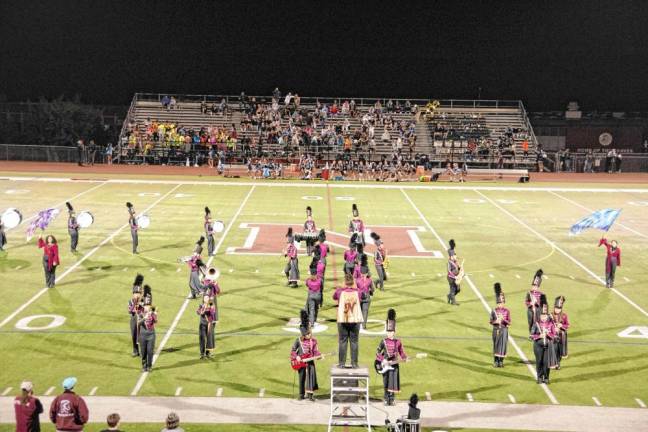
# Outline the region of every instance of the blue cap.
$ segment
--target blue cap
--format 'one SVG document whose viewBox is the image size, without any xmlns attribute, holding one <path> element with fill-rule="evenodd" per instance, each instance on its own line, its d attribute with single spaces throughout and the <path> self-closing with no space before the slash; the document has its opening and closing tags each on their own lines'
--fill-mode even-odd
<svg viewBox="0 0 648 432">
<path fill-rule="evenodd" d="M 64 389 L 65 390 L 69 390 L 73 389 L 77 382 L 77 378 L 75 377 L 68 377 L 64 379 L 62 384 Z"/>
</svg>

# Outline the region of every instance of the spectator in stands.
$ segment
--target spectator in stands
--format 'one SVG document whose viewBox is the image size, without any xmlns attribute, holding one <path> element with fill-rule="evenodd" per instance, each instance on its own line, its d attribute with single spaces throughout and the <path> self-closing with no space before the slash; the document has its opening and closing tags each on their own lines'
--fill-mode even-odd
<svg viewBox="0 0 648 432">
<path fill-rule="evenodd" d="M 565 171 L 570 172 L 572 171 L 572 157 L 569 149 L 565 149 L 564 154 Z"/>
<path fill-rule="evenodd" d="M 618 153 L 616 156 L 616 161 L 615 159 L 616 165 L 616 172 L 621 173 L 622 154 L 623 153 Z"/>
<path fill-rule="evenodd" d="M 178 108 L 177 103 L 177 101 L 174 96 L 171 96 L 169 103 L 169 109 L 176 109 Z"/>
<path fill-rule="evenodd" d="M 168 95 L 164 95 L 162 99 L 161 98 L 161 103 L 164 108 L 169 109 L 170 101 L 170 99 Z"/>
<path fill-rule="evenodd" d="M 39 416 L 43 411 L 43 407 L 39 399 L 33 396 L 33 384 L 29 381 L 25 381 L 21 383 L 21 394 L 14 399 L 14 404 L 16 424 L 16 432 L 40 432 L 40 425 Z"/>
<path fill-rule="evenodd" d="M 593 171 L 593 167 L 592 169 L 593 163 L 593 150 L 589 149 L 586 154 L 585 156 L 583 170 L 584 173 L 592 173 Z"/>
<path fill-rule="evenodd" d="M 528 139 L 524 139 L 524 140 L 522 143 L 522 148 L 524 157 L 527 158 L 528 156 L 529 144 Z"/>
<path fill-rule="evenodd" d="M 161 432 L 184 432 L 184 428 L 183 430 L 179 425 L 180 425 L 180 421 L 179 416 L 174 412 L 170 412 L 172 413 L 169 413 L 166 419 L 166 427 L 161 430 Z"/>
<path fill-rule="evenodd" d="M 120 420 L 120 416 L 116 413 L 112 413 L 107 416 L 107 422 L 108 428 L 104 429 L 100 432 L 121 432 L 119 429 Z"/>
<path fill-rule="evenodd" d="M 203 115 L 206 115 L 208 110 L 206 101 L 203 99 L 201 102 L 200 106 L 200 110 Z"/>
<path fill-rule="evenodd" d="M 273 98 L 278 101 L 281 97 L 281 93 L 278 87 L 276 87 L 273 92 Z"/>
<path fill-rule="evenodd" d="M 77 143 L 78 165 L 82 167 L 85 161 L 85 144 L 83 140 L 84 139 L 78 139 Z"/>
<path fill-rule="evenodd" d="M 108 165 L 112 165 L 113 161 L 113 154 L 114 150 L 113 145 L 111 142 L 109 142 L 106 147 L 106 152 L 105 150 L 106 157 L 106 161 Z"/>
<path fill-rule="evenodd" d="M 544 170 L 544 159 L 545 155 L 541 145 L 539 144 L 537 148 L 536 149 L 536 157 L 537 171 L 539 172 L 543 172 Z"/>
<path fill-rule="evenodd" d="M 76 377 L 67 377 L 62 384 L 64 389 L 63 393 L 55 398 L 51 405 L 49 414 L 51 422 L 55 424 L 57 432 L 72 431 L 82 431 L 89 418 L 89 412 L 84 399 L 72 392 L 77 382 Z"/>
</svg>

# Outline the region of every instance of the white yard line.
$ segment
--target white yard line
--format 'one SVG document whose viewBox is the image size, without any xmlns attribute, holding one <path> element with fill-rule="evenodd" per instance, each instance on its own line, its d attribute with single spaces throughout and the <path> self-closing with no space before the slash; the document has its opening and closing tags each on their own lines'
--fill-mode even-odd
<svg viewBox="0 0 648 432">
<path fill-rule="evenodd" d="M 13 387 L 7 387 L 2 393 L 2 394 L 0 395 L 5 396 L 10 393 L 13 389 Z"/>
<path fill-rule="evenodd" d="M 258 397 L 263 398 L 265 394 L 265 388 L 261 388 L 259 391 Z"/>
<path fill-rule="evenodd" d="M 438 240 L 444 250 L 447 244 L 446 243 L 431 225 L 427 219 L 405 191 L 402 188 L 401 191 L 414 210 L 415 210 L 419 217 Z M 520 358 L 526 365 L 530 373 L 535 379 L 537 375 L 531 363 L 509 332 L 509 340 Z M 472 281 L 470 277 L 466 275 L 464 278 L 483 305 L 485 309 L 489 312 L 492 310 L 481 293 Z M 559 404 L 558 400 L 545 383 L 539 385 L 553 404 Z"/>
<path fill-rule="evenodd" d="M 220 386 L 217 390 L 216 395 L 216 397 L 222 397 L 223 392 L 223 388 L 221 387 Z"/>
<path fill-rule="evenodd" d="M 89 393 L 89 396 L 94 396 L 96 393 L 98 389 L 99 388 L 95 386 L 95 387 L 92 388 Z"/>
<path fill-rule="evenodd" d="M 515 398 L 512 394 L 508 394 L 508 397 L 511 403 L 515 404 L 516 403 L 516 399 Z"/>
<path fill-rule="evenodd" d="M 429 392 L 425 392 L 425 396 L 427 401 L 431 401 L 431 393 Z"/>
<path fill-rule="evenodd" d="M 317 183 L 297 182 L 247 182 L 207 181 L 186 180 L 182 181 L 174 180 L 156 180 L 122 179 L 116 178 L 105 181 L 110 184 L 145 184 L 149 185 L 158 184 L 167 184 L 223 186 L 237 186 L 248 187 L 253 186 L 275 188 L 283 188 L 290 187 L 319 189 L 329 187 L 347 189 L 387 189 L 398 190 L 402 189 L 413 190 L 456 190 L 471 191 L 475 190 L 492 191 L 533 192 L 546 192 L 550 191 L 561 192 L 626 193 L 648 193 L 648 188 L 613 188 L 547 187 L 531 186 L 527 187 L 511 186 L 484 186 L 429 184 L 421 185 L 358 184 L 350 183 L 333 183 L 329 184 L 324 182 Z M 86 179 L 76 179 L 60 177 L 22 177 L 2 176 L 0 180 L 56 182 L 62 183 L 71 182 L 89 182 L 96 183 L 98 180 Z"/>
<path fill-rule="evenodd" d="M 175 394 L 175 396 L 180 396 L 182 392 L 183 388 L 181 387 L 177 387 Z"/>
<path fill-rule="evenodd" d="M 595 405 L 601 407 L 599 406 L 603 406 L 602 405 L 598 398 L 596 397 L 592 397 L 593 402 L 594 400 Z"/>
<path fill-rule="evenodd" d="M 104 245 L 111 241 L 115 237 L 124 229 L 130 225 L 127 223 L 120 227 L 106 238 L 98 245 L 91 250 L 56 278 L 56 283 L 58 283 L 83 263 L 87 259 L 99 250 Z M 50 288 L 45 287 L 34 295 L 34 296 L 18 308 L 1 322 L 0 323 L 0 329 L 9 322 L 49 290 Z M 153 203 L 143 211 L 140 213 L 147 213 L 169 195 L 182 185 L 178 184 L 177 185 Z"/>
<path fill-rule="evenodd" d="M 190 299 L 185 299 L 174 319 L 171 325 L 165 334 L 154 355 L 152 361 L 153 366 L 156 362 L 179 322 L 190 302 Z M 215 246 L 214 253 L 208 260 L 205 267 L 209 267 L 215 256 L 220 249 L 222 244 L 251 195 L 255 189 L 255 185 L 253 185 L 243 200 L 224 231 L 218 242 Z M 142 372 L 130 395 L 135 397 L 140 391 L 148 376 L 149 372 Z"/>
<path fill-rule="evenodd" d="M 469 402 L 473 402 L 474 400 L 473 395 L 471 393 L 467 393 L 466 395 L 467 399 Z"/>
<path fill-rule="evenodd" d="M 635 398 L 635 400 L 640 407 L 642 408 L 646 408 L 646 404 L 640 399 L 639 398 Z"/>
<path fill-rule="evenodd" d="M 576 206 L 592 213 L 594 210 L 583 205 L 554 191 L 547 191 L 550 193 L 557 197 L 558 197 L 566 201 L 571 203 Z M 619 226 L 641 237 L 648 239 L 648 235 L 646 235 L 620 222 L 615 222 L 615 225 Z"/>
<path fill-rule="evenodd" d="M 549 245 L 553 247 L 573 262 L 579 267 L 603 285 L 606 285 L 605 281 L 599 276 L 555 243 L 520 219 L 509 211 L 487 196 L 476 189 L 475 192 L 481 196 L 521 225 L 534 234 L 540 239 L 544 241 Z M 648 312 L 615 288 L 609 289 L 612 291 L 640 312 L 645 316 L 648 317 Z"/>
<path fill-rule="evenodd" d="M 44 394 L 45 396 L 49 396 L 50 395 L 54 392 L 55 388 L 53 385 L 52 387 L 48 388 L 48 389 Z"/>
</svg>

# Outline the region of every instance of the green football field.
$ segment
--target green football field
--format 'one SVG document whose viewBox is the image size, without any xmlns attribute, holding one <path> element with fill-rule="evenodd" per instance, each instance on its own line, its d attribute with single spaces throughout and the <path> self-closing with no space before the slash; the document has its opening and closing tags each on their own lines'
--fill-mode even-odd
<svg viewBox="0 0 648 432">
<path fill-rule="evenodd" d="M 615 188 L 586 190 L 592 186 L 570 184 L 555 191 L 533 185 L 472 185 L 421 188 L 391 184 L 381 188 L 374 184 L 226 183 L 203 184 L 173 179 L 164 181 L 50 181 L 34 180 L 0 180 L 1 208 L 18 207 L 26 220 L 40 210 L 71 200 L 76 209 L 92 211 L 96 223 L 81 232 L 78 255 L 70 254 L 64 210 L 47 231 L 58 237 L 61 257 L 56 289 L 45 289 L 40 253 L 34 238 L 26 244 L 24 232 L 29 221 L 9 232 L 6 252 L 0 252 L 0 344 L 3 354 L 0 389 L 17 388 L 23 379 L 33 380 L 37 393 L 58 392 L 63 377 L 77 375 L 81 395 L 203 396 L 296 397 L 295 375 L 288 365 L 289 350 L 296 336 L 294 322 L 305 302 L 306 287 L 288 288 L 282 272 L 285 225 L 303 223 L 305 206 L 311 205 L 317 225 L 340 235 L 346 232 L 353 202 L 358 204 L 363 222 L 377 231 L 399 230 L 403 244 L 386 244 L 388 250 L 404 250 L 402 256 L 392 258 L 385 292 L 376 292 L 371 305 L 369 333 L 361 336 L 361 364 L 372 364 L 388 308 L 397 309 L 397 330 L 409 355 L 428 354 L 401 367 L 402 399 L 413 393 L 436 400 L 574 404 L 636 407 L 648 398 L 646 379 L 648 364 L 648 296 L 646 292 L 648 248 L 648 190 Z M 524 296 L 538 267 L 547 275 L 542 287 L 552 305 L 557 294 L 566 296 L 565 310 L 571 319 L 570 354 L 561 371 L 553 371 L 549 387 L 538 386 L 525 360 L 534 360 L 527 330 Z M 188 268 L 177 259 L 190 254 L 202 230 L 204 205 L 210 206 L 214 218 L 224 221 L 225 230 L 216 236 L 218 251 L 213 263 L 221 272 L 220 321 L 218 325 L 214 359 L 199 360 L 196 301 L 188 301 Z M 151 286 L 159 315 L 156 346 L 158 353 L 152 374 L 142 374 L 139 359 L 131 357 L 128 306 L 133 279 L 139 271 Z M 597 247 L 600 231 L 589 231 L 577 237 L 568 236 L 568 227 L 593 209 L 623 208 L 621 216 L 608 236 L 618 240 L 623 251 L 615 292 L 602 285 L 604 250 Z M 513 319 L 508 358 L 503 369 L 493 369 L 488 308 L 494 306 L 493 282 L 501 282 Z M 334 303 L 331 298 L 336 276 L 342 275 L 342 249 L 337 247 L 328 264 L 324 306 L 317 336 L 323 353 L 337 349 Z M 445 250 L 448 239 L 454 238 L 469 277 L 463 282 L 459 308 L 446 304 Z M 131 255 L 125 201 L 151 216 L 152 225 L 140 233 L 140 255 Z M 329 393 L 329 368 L 336 359 L 327 358 L 317 364 L 321 398 Z M 382 397 L 381 379 L 372 373 L 372 397 Z M 308 272 L 308 259 L 301 258 L 302 279 Z"/>
</svg>

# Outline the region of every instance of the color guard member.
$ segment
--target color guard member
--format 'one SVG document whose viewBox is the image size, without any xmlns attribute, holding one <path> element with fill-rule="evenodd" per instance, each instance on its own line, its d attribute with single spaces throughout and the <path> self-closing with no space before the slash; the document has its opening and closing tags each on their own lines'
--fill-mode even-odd
<svg viewBox="0 0 648 432">
<path fill-rule="evenodd" d="M 284 255 L 288 260 L 285 267 L 284 272 L 288 280 L 288 287 L 297 287 L 300 276 L 299 272 L 298 255 L 297 249 L 294 243 L 294 239 L 292 227 L 289 227 L 286 235 L 287 245 L 285 250 Z"/>
<path fill-rule="evenodd" d="M 619 266 L 621 266 L 621 251 L 616 240 L 612 240 L 609 244 L 606 238 L 602 238 L 599 242 L 599 246 L 604 245 L 607 251 L 605 264 L 606 284 L 606 288 L 613 288 L 614 284 L 616 269 Z"/>
</svg>

